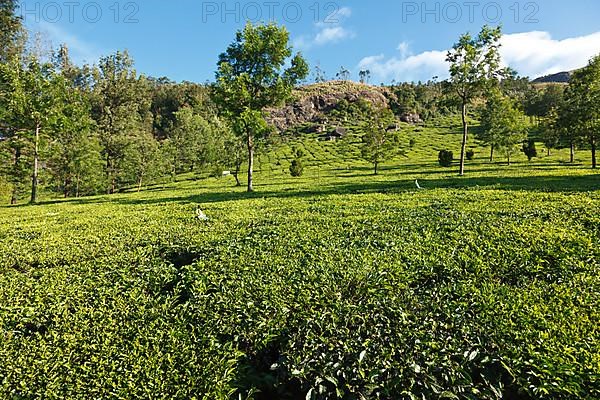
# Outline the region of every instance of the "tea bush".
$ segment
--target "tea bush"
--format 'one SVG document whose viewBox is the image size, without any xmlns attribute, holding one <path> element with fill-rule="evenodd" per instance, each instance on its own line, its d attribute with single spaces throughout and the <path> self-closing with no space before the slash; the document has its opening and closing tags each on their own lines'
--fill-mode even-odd
<svg viewBox="0 0 600 400">
<path fill-rule="evenodd" d="M 441 167 L 451 167 L 454 159 L 454 155 L 452 151 L 447 150 L 443 150 L 439 152 L 438 160 Z"/>
</svg>

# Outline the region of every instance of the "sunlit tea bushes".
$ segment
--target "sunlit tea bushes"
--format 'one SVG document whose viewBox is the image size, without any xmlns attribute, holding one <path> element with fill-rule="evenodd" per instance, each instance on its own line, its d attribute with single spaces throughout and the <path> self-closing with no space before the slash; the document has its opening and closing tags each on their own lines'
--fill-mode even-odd
<svg viewBox="0 0 600 400">
<path fill-rule="evenodd" d="M 183 182 L 144 193 L 84 199 L 38 206 L 0 208 L 0 397 L 23 399 L 43 398 L 358 399 L 457 399 L 595 399 L 599 397 L 600 239 L 598 176 L 584 170 L 522 166 L 499 173 L 490 169 L 461 180 L 436 167 L 433 158 L 430 164 L 384 171 L 381 177 L 370 177 L 368 170 L 307 170 L 308 175 L 293 181 L 281 172 L 259 172 L 257 193 L 249 195 L 228 186 L 231 182 L 220 180 Z M 208 222 L 195 218 L 198 206 L 208 215 Z M 415 177 L 427 189 L 417 191 Z"/>
</svg>

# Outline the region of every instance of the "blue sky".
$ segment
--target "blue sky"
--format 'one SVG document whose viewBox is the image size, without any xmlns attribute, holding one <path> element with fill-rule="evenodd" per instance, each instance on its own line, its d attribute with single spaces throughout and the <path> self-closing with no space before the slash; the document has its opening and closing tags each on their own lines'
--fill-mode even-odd
<svg viewBox="0 0 600 400">
<path fill-rule="evenodd" d="M 600 2 L 594 0 L 494 1 L 407 1 L 399 0 L 365 1 L 266 0 L 246 1 L 158 0 L 38 1 L 22 1 L 21 12 L 29 29 L 40 32 L 47 46 L 68 45 L 76 62 L 94 63 L 101 56 L 126 48 L 134 58 L 138 72 L 154 76 L 166 76 L 177 81 L 185 80 L 199 82 L 213 80 L 217 57 L 234 38 L 235 31 L 243 26 L 246 19 L 267 21 L 272 19 L 287 26 L 296 50 L 301 50 L 313 68 L 318 63 L 330 78 L 343 66 L 352 72 L 352 78 L 357 80 L 360 69 L 369 69 L 372 73 L 372 83 L 426 80 L 436 76 L 446 78 L 445 54 L 461 33 L 478 31 L 484 23 L 504 25 L 503 54 L 505 62 L 523 75 L 536 76 L 582 67 L 591 56 L 600 53 Z"/>
</svg>

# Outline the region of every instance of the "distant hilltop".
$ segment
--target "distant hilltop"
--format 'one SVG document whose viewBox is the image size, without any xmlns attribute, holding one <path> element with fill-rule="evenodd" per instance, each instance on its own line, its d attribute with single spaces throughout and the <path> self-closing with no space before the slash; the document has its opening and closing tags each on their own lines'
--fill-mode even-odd
<svg viewBox="0 0 600 400">
<path fill-rule="evenodd" d="M 544 76 L 536 79 L 531 82 L 536 84 L 547 83 L 569 83 L 572 75 L 576 71 L 567 71 L 565 72 L 561 72 L 554 74 Z"/>
</svg>

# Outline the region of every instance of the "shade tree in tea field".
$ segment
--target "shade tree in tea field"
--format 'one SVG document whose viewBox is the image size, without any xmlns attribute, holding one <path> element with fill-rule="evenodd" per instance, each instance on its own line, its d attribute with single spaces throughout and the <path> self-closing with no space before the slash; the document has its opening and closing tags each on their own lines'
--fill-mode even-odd
<svg viewBox="0 0 600 400">
<path fill-rule="evenodd" d="M 375 175 L 378 174 L 380 165 L 394 156 L 402 153 L 400 135 L 396 127 L 395 119 L 393 113 L 388 110 L 372 110 L 371 117 L 363 124 L 362 129 L 364 132 L 362 139 L 361 157 L 373 165 Z"/>
<path fill-rule="evenodd" d="M 468 108 L 473 101 L 486 93 L 492 87 L 506 74 L 505 69 L 501 67 L 500 50 L 501 29 L 484 26 L 476 37 L 468 33 L 461 36 L 458 41 L 448 53 L 446 59 L 450 64 L 450 83 L 454 92 L 459 98 L 461 109 L 463 137 L 462 141 L 459 174 L 464 176 L 468 134 Z"/>
<path fill-rule="evenodd" d="M 262 138 L 266 130 L 262 129 L 264 118 L 263 113 L 267 107 L 277 106 L 290 97 L 293 88 L 308 75 L 309 70 L 306 62 L 300 54 L 293 55 L 292 49 L 289 44 L 289 34 L 287 30 L 274 24 L 256 25 L 248 23 L 243 30 L 237 32 L 235 40 L 219 58 L 215 96 L 216 101 L 225 117 L 230 121 L 235 133 L 242 138 L 247 146 L 248 156 L 248 191 L 253 192 L 253 173 L 256 142 Z M 288 62 L 290 67 L 284 68 Z"/>
<path fill-rule="evenodd" d="M 491 91 L 481 116 L 481 130 L 478 136 L 478 139 L 490 146 L 490 162 L 494 160 L 494 150 L 501 149 L 505 152 L 509 166 L 511 157 L 514 152 L 516 146 L 524 141 L 527 137 L 525 117 L 516 104 L 509 98 L 504 95 L 501 91 L 496 89 Z"/>
</svg>

